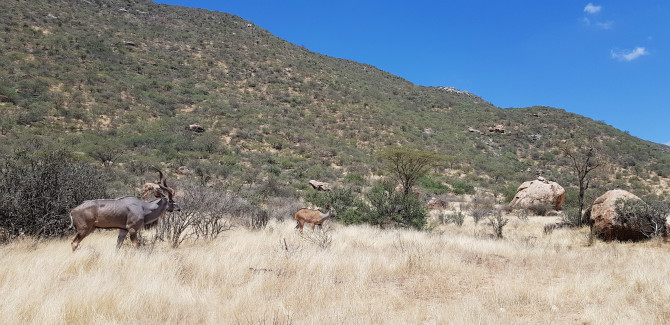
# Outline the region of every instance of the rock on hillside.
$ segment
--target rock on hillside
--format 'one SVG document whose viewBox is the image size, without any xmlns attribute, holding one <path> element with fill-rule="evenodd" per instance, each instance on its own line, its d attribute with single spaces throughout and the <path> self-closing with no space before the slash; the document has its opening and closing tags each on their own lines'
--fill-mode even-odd
<svg viewBox="0 0 670 325">
<path fill-rule="evenodd" d="M 536 180 L 524 182 L 518 187 L 517 192 L 514 198 L 510 203 L 510 207 L 514 209 L 526 209 L 537 204 L 548 204 L 552 206 L 555 211 L 560 211 L 565 198 L 565 191 L 562 186 L 555 182 L 548 181 L 541 177 Z"/>
<path fill-rule="evenodd" d="M 645 238 L 642 232 L 626 224 L 621 223 L 617 219 L 616 207 L 615 204 L 618 199 L 632 199 L 641 200 L 636 195 L 624 190 L 617 189 L 606 192 L 595 200 L 591 208 L 591 213 L 590 220 L 593 225 L 593 229 L 597 236 L 605 240 L 640 240 Z"/>
</svg>

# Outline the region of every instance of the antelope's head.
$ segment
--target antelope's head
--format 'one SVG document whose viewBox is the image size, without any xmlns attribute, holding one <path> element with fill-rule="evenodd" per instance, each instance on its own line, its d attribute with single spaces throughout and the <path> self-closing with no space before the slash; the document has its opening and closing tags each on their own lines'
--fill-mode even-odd
<svg viewBox="0 0 670 325">
<path fill-rule="evenodd" d="M 337 215 L 337 213 L 334 207 L 333 207 L 328 204 L 327 203 L 326 208 L 328 211 L 330 217 L 336 217 Z"/>
<path fill-rule="evenodd" d="M 168 205 L 166 209 L 169 212 L 177 211 L 181 211 L 179 206 L 173 199 L 174 194 L 174 190 L 168 186 L 166 182 L 166 178 L 160 170 L 156 169 L 160 175 L 160 179 L 158 183 L 160 188 L 167 196 L 168 201 Z M 164 198 L 165 196 L 160 191 L 156 191 L 156 195 L 157 194 Z"/>
</svg>

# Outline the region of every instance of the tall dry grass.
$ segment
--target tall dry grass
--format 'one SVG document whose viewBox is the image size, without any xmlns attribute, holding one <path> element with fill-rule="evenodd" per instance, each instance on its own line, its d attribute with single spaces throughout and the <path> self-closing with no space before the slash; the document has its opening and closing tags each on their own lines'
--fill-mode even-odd
<svg viewBox="0 0 670 325">
<path fill-rule="evenodd" d="M 136 250 L 128 246 L 115 250 L 116 232 L 98 231 L 85 239 L 80 250 L 72 254 L 68 240 L 34 243 L 28 240 L 0 247 L 0 324 L 78 324 L 85 323 L 108 324 L 176 324 L 255 324 L 259 323 L 296 324 L 666 324 L 670 322 L 670 277 L 669 244 L 657 241 L 645 243 L 597 243 L 588 247 L 587 230 L 562 229 L 546 236 L 541 231 L 546 218 L 532 218 L 528 221 L 514 219 L 505 228 L 505 240 L 491 239 L 491 230 L 482 221 L 476 226 L 470 218 L 462 227 L 442 225 L 429 232 L 405 230 L 381 230 L 372 227 L 332 225 L 324 236 L 307 229 L 302 237 L 293 230 L 294 222 L 272 223 L 264 230 L 254 231 L 239 228 L 212 242 L 186 243 L 177 250 L 163 245 Z"/>
</svg>

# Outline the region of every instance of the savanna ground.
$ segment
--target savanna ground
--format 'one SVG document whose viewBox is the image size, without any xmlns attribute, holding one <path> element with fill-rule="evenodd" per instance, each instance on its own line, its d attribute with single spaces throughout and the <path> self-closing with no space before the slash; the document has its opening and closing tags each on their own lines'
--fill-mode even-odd
<svg viewBox="0 0 670 325">
<path fill-rule="evenodd" d="M 118 252 L 115 248 L 116 231 L 97 231 L 83 241 L 81 249 L 73 254 L 68 239 L 35 243 L 27 239 L 0 247 L 0 324 L 40 323 L 45 324 L 166 324 L 229 324 L 583 324 L 666 324 L 670 322 L 670 271 L 669 244 L 659 240 L 643 243 L 608 243 L 597 241 L 589 246 L 588 229 L 560 229 L 546 236 L 541 230 L 554 219 L 535 217 L 523 221 L 512 217 L 504 231 L 505 239 L 492 239 L 492 229 L 483 220 L 476 225 L 470 217 L 461 228 L 451 224 L 439 226 L 430 231 L 384 230 L 367 226 L 346 226 L 330 223 L 324 235 L 306 228 L 303 237 L 294 231 L 294 221 L 272 222 L 263 230 L 233 229 L 212 242 L 186 242 L 176 250 L 160 243 L 135 250 L 126 243 Z"/>
</svg>

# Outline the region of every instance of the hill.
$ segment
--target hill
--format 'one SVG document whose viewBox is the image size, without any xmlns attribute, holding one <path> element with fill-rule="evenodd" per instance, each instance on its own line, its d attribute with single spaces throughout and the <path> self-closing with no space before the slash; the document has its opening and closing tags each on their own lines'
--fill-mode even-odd
<svg viewBox="0 0 670 325">
<path fill-rule="evenodd" d="M 1 152 L 6 153 L 40 142 L 56 142 L 79 151 L 82 159 L 112 166 L 121 173 L 143 175 L 149 165 L 162 164 L 172 169 L 187 165 L 197 180 L 236 188 L 273 180 L 275 194 L 304 189 L 309 178 L 341 183 L 370 184 L 372 176 L 382 174 L 380 161 L 375 152 L 389 146 L 410 146 L 447 155 L 450 163 L 423 180 L 424 191 L 430 194 L 432 184 L 466 183 L 502 195 L 514 190 L 522 181 L 535 178 L 538 172 L 568 188 L 568 203 L 574 202 L 576 181 L 558 147 L 562 142 L 593 142 L 607 167 L 601 171 L 593 195 L 614 187 L 632 190 L 639 195 L 667 197 L 670 178 L 670 152 L 667 146 L 647 142 L 600 122 L 559 109 L 544 107 L 502 109 L 476 95 L 446 87 L 421 87 L 369 65 L 325 56 L 286 42 L 246 20 L 226 13 L 163 5 L 144 0 L 18 1 L 0 3 L 0 113 Z M 190 124 L 200 124 L 206 132 L 199 133 L 187 130 Z M 505 133 L 488 132 L 489 126 L 504 125 Z M 119 182 L 134 182 L 127 177 L 118 176 Z"/>
</svg>

